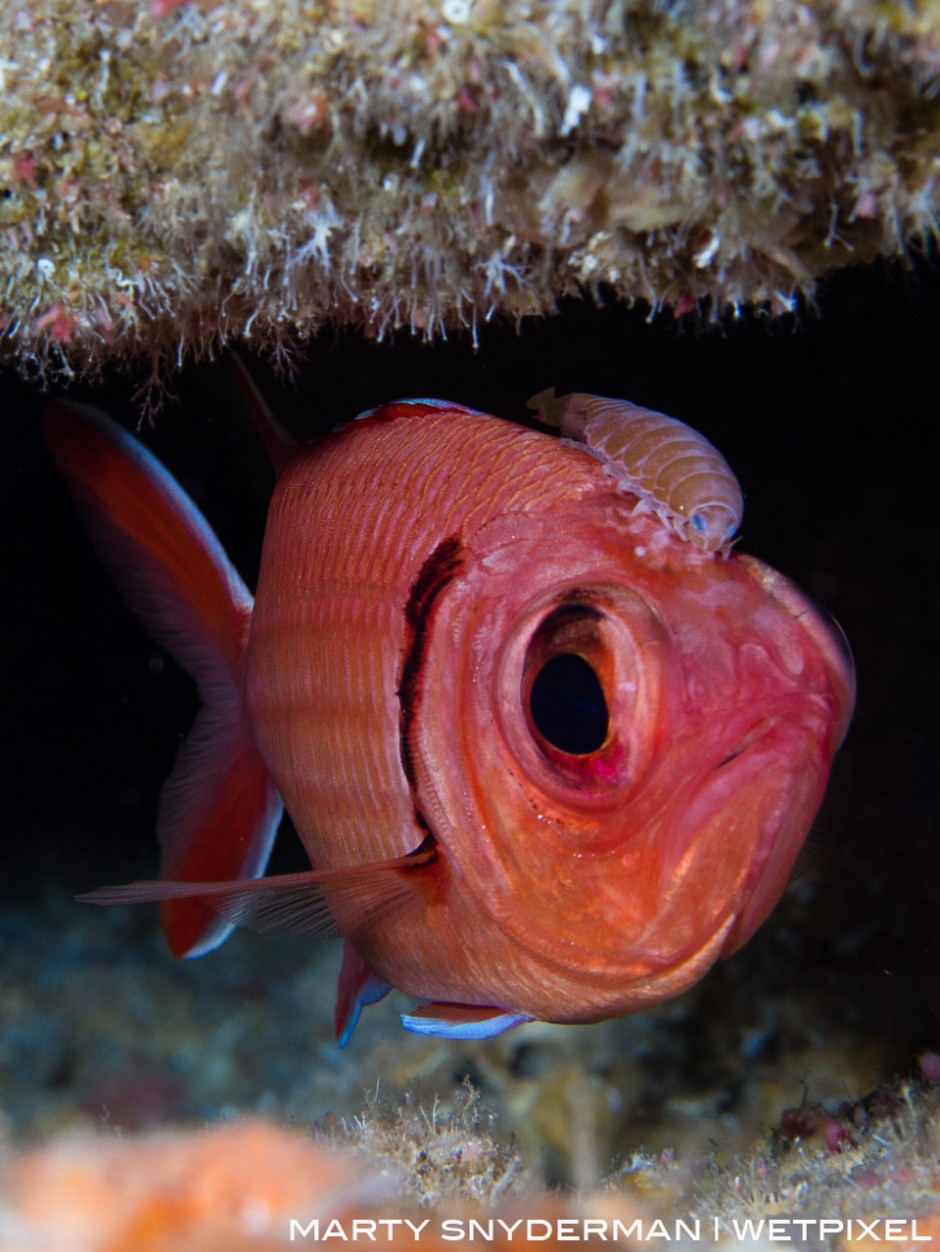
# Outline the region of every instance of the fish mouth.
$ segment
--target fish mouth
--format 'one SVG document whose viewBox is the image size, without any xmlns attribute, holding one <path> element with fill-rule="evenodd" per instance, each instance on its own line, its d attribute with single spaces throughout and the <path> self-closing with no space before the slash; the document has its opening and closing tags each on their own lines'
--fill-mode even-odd
<svg viewBox="0 0 940 1252">
<path fill-rule="evenodd" d="M 725 931 L 719 954 L 726 958 L 743 945 L 767 918 L 789 882 L 792 869 L 824 795 L 828 772 L 828 757 L 823 745 L 825 730 L 822 719 L 809 713 L 804 718 L 778 713 L 753 726 L 737 746 L 716 762 L 682 810 L 681 816 L 666 832 L 660 884 L 664 896 L 672 896 L 677 923 L 672 932 L 679 948 L 683 947 L 682 928 L 688 926 L 688 945 L 693 947 L 704 933 Z"/>
</svg>

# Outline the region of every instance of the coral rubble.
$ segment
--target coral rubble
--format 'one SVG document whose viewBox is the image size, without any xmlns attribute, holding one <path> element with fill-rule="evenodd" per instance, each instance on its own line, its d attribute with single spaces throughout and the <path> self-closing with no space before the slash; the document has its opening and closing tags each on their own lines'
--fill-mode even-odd
<svg viewBox="0 0 940 1252">
<path fill-rule="evenodd" d="M 373 336 L 403 326 L 430 337 L 489 319 L 550 312 L 564 293 L 604 290 L 622 299 L 718 316 L 749 303 L 779 312 L 833 267 L 922 244 L 934 238 L 940 194 L 940 10 L 935 0 L 828 0 L 812 5 L 790 0 L 407 0 L 143 2 L 139 0 L 0 0 L 0 345 L 26 372 L 67 374 L 142 351 L 173 360 L 236 339 L 267 349 L 311 336 L 328 323 L 354 326 Z"/>
<path fill-rule="evenodd" d="M 940 1164 L 936 1088 L 880 1093 L 889 1107 L 875 1113 L 854 1109 L 851 1159 L 830 1143 L 804 1150 L 767 1141 L 731 1169 L 691 1181 L 668 1153 L 657 1160 L 638 1160 L 607 1186 L 580 1196 L 547 1193 L 522 1175 L 512 1180 L 513 1153 L 479 1131 L 472 1103 L 448 1118 L 417 1110 L 408 1124 L 374 1107 L 330 1143 L 259 1121 L 245 1121 L 194 1131 L 165 1131 L 127 1140 L 115 1135 L 72 1134 L 6 1162 L 0 1173 L 0 1252 L 37 1248 L 75 1252 L 220 1250 L 265 1252 L 296 1242 L 379 1243 L 398 1248 L 418 1245 L 437 1252 L 455 1242 L 474 1241 L 501 1248 L 534 1242 L 551 1251 L 572 1242 L 615 1243 L 630 1250 L 666 1241 L 685 1249 L 775 1246 L 850 1249 L 867 1239 L 907 1248 L 935 1246 L 940 1234 Z M 482 1191 L 472 1181 L 489 1178 Z"/>
</svg>

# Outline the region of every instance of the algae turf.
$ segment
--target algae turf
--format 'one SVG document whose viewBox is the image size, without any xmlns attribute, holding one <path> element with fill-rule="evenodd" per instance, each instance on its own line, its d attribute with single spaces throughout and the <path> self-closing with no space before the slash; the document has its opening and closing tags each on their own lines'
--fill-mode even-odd
<svg viewBox="0 0 940 1252">
<path fill-rule="evenodd" d="M 558 298 L 579 289 L 718 320 L 751 304 L 775 314 L 791 311 L 824 272 L 878 256 L 897 256 L 934 238 L 938 203 L 938 19 L 935 5 L 757 3 L 749 0 L 702 4 L 540 2 L 416 3 L 299 6 L 273 0 L 221 4 L 4 0 L 0 7 L 0 345 L 26 374 L 65 378 L 140 353 L 160 357 L 164 371 L 234 340 L 277 353 L 337 324 L 381 338 L 403 327 L 428 338 L 553 311 Z"/>
</svg>

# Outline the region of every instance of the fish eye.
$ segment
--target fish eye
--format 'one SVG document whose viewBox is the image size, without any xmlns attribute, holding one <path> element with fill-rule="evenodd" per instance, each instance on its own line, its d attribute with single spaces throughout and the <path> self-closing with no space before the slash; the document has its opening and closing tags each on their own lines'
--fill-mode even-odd
<svg viewBox="0 0 940 1252">
<path fill-rule="evenodd" d="M 574 652 L 561 652 L 549 658 L 534 677 L 529 696 L 530 717 L 536 731 L 549 744 L 560 751 L 573 755 L 585 755 L 596 751 L 603 746 L 609 734 L 609 714 L 602 684 L 595 670 L 585 658 Z"/>
<path fill-rule="evenodd" d="M 592 605 L 575 598 L 557 606 L 546 615 L 530 639 L 526 653 L 521 696 L 529 732 L 542 752 L 548 752 L 559 766 L 558 757 L 587 757 L 607 746 L 611 730 L 607 691 L 612 678 L 609 648 L 604 640 L 605 615 Z"/>
<path fill-rule="evenodd" d="M 542 813 L 554 805 L 603 808 L 645 774 L 655 748 L 667 650 L 663 629 L 647 601 L 630 589 L 604 582 L 572 581 L 567 587 L 535 599 L 517 619 L 499 655 L 495 693 L 496 726 L 515 775 L 530 791 Z"/>
</svg>

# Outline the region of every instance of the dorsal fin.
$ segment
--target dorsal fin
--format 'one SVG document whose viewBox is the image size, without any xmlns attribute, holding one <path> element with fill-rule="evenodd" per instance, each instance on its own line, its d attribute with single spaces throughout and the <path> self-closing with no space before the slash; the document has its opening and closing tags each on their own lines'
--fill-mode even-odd
<svg viewBox="0 0 940 1252">
<path fill-rule="evenodd" d="M 276 474 L 280 475 L 284 466 L 296 451 L 299 445 L 274 416 L 241 358 L 231 349 L 229 355 L 230 372 L 247 411 L 264 443 Z"/>
</svg>

